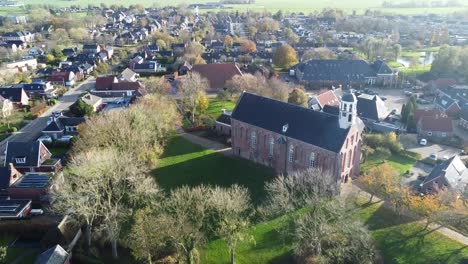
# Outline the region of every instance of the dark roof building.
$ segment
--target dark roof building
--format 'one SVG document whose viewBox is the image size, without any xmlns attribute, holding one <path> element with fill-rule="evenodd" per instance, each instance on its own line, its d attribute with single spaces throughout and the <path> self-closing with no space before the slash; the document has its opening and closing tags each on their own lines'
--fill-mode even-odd
<svg viewBox="0 0 468 264">
<path fill-rule="evenodd" d="M 238 75 L 242 75 L 242 73 L 236 64 L 232 63 L 217 63 L 213 64 L 197 64 L 192 66 L 192 72 L 197 72 L 203 77 L 207 79 L 209 83 L 209 90 L 216 91 L 220 89 L 224 88 L 227 81 L 231 80 L 234 76 Z"/>
<path fill-rule="evenodd" d="M 382 121 L 387 118 L 390 113 L 386 106 L 384 101 L 377 95 L 361 94 L 363 95 L 358 96 L 357 109 L 358 115 L 361 119 L 371 121 Z"/>
<path fill-rule="evenodd" d="M 66 264 L 70 263 L 70 254 L 65 251 L 60 245 L 57 245 L 40 254 L 36 259 L 34 263 L 35 264 Z"/>
<path fill-rule="evenodd" d="M 60 159 L 51 159 L 52 155 L 51 153 L 42 142 L 38 141 L 31 142 L 7 142 L 5 162 L 5 166 L 10 163 L 21 172 L 33 171 L 55 171 L 61 169 L 61 163 Z"/>
<path fill-rule="evenodd" d="M 426 193 L 432 193 L 437 192 L 441 190 L 447 189 L 461 193 L 468 187 L 468 171 L 465 165 L 458 155 L 456 155 L 449 159 L 436 166 L 427 177 L 426 177 L 421 185 L 421 192 Z"/>
<path fill-rule="evenodd" d="M 31 200 L 15 199 L 9 199 L 1 198 L 0 196 L 0 219 L 19 219 L 24 218 L 28 216 L 31 209 Z"/>
<path fill-rule="evenodd" d="M 7 99 L 18 105 L 28 105 L 29 101 L 29 97 L 28 96 L 22 87 L 11 87 L 9 88 L 0 88 L 0 94 L 2 97 Z"/>
</svg>

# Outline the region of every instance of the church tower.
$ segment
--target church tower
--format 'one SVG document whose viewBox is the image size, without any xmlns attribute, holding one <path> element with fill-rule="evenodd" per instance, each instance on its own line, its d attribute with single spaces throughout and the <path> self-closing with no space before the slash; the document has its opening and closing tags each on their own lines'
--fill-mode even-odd
<svg viewBox="0 0 468 264">
<path fill-rule="evenodd" d="M 355 95 L 351 93 L 347 93 L 342 96 L 342 98 L 340 108 L 339 124 L 341 129 L 346 129 L 350 127 L 354 124 L 356 123 L 357 113 L 357 99 Z"/>
</svg>

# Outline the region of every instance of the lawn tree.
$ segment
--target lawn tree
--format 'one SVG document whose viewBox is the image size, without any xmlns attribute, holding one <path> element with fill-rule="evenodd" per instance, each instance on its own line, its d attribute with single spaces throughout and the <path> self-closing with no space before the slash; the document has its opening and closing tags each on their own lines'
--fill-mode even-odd
<svg viewBox="0 0 468 264">
<path fill-rule="evenodd" d="M 298 88 L 294 88 L 292 92 L 289 95 L 288 102 L 294 104 L 305 107 L 307 107 L 309 99 L 309 98 L 305 92 L 305 90 Z"/>
<path fill-rule="evenodd" d="M 219 223 L 213 223 L 214 225 L 218 225 L 217 232 L 226 242 L 229 249 L 231 264 L 235 264 L 235 252 L 237 243 L 243 241 L 254 242 L 253 236 L 248 233 L 246 229 L 250 226 L 249 215 L 252 208 L 250 201 L 249 191 L 246 188 L 235 185 L 229 188 L 222 188 L 218 187 L 212 188 L 211 194 L 208 203 L 211 211 L 221 219 L 215 221 Z"/>
<path fill-rule="evenodd" d="M 131 232 L 128 238 L 128 245 L 136 259 L 144 261 L 151 264 L 154 261 L 160 258 L 165 252 L 170 251 L 170 247 L 168 244 L 169 238 L 173 225 L 173 219 L 164 214 L 160 214 L 158 209 L 147 207 L 136 212 L 134 219 L 135 221 L 132 227 Z"/>
<path fill-rule="evenodd" d="M 96 192 L 93 196 L 98 195 L 100 203 L 98 208 L 100 218 L 99 229 L 104 232 L 112 247 L 112 255 L 114 259 L 118 258 L 117 244 L 119 239 L 123 224 L 128 220 L 131 215 L 132 209 L 135 205 L 143 205 L 152 202 L 158 194 L 158 189 L 152 178 L 148 176 L 146 167 L 130 152 L 120 151 L 114 148 L 105 148 L 107 149 L 91 150 L 75 155 L 69 165 L 68 168 L 70 172 L 67 178 L 85 177 L 93 180 L 95 185 L 94 189 Z"/>
<path fill-rule="evenodd" d="M 200 114 L 201 114 L 205 113 L 209 106 L 209 102 L 208 98 L 204 92 L 200 92 L 198 95 L 197 102 L 197 109 L 196 111 Z"/>
<path fill-rule="evenodd" d="M 255 42 L 254 42 L 250 40 L 243 40 L 241 43 L 240 51 L 244 54 L 248 54 L 256 51 L 256 46 Z"/>
<path fill-rule="evenodd" d="M 331 201 L 327 199 L 319 199 L 314 203 L 309 205 L 310 210 L 296 218 L 293 237 L 294 245 L 294 254 L 300 263 L 348 263 L 353 264 L 374 263 L 376 252 L 375 247 L 370 235 L 361 222 L 354 220 L 354 217 L 350 217 L 349 212 L 344 206 L 335 201 Z"/>
<path fill-rule="evenodd" d="M 224 44 L 225 48 L 229 48 L 232 47 L 234 41 L 232 37 L 230 35 L 226 35 L 224 39 Z"/>
<path fill-rule="evenodd" d="M 302 56 L 302 61 L 306 61 L 314 59 L 336 59 L 337 57 L 335 53 L 329 49 L 327 48 L 321 47 L 323 48 L 316 48 L 309 50 L 305 51 L 303 55 Z"/>
<path fill-rule="evenodd" d="M 73 165 L 75 161 L 72 158 L 70 168 L 65 170 L 63 175 L 59 174 L 55 179 L 51 189 L 51 194 L 54 198 L 54 202 L 52 205 L 53 211 L 65 214 L 70 214 L 76 218 L 77 220 L 86 224 L 85 240 L 88 254 L 90 254 L 92 239 L 93 226 L 97 217 L 99 217 L 99 213 L 101 202 L 101 194 L 100 196 L 97 182 L 100 181 L 92 173 L 93 168 L 87 168 Z"/>
<path fill-rule="evenodd" d="M 169 93 L 171 89 L 171 84 L 163 77 L 152 77 L 154 76 L 147 78 L 144 83 L 145 84 L 145 88 L 148 92 L 149 93 L 154 94 L 165 95 Z"/>
<path fill-rule="evenodd" d="M 366 191 L 370 193 L 371 195 L 369 199 L 369 203 L 371 203 L 375 195 L 385 195 L 393 190 L 398 183 L 398 173 L 393 167 L 386 163 L 378 166 L 372 169 L 365 175 L 359 178 L 359 183 L 361 183 Z"/>
<path fill-rule="evenodd" d="M 447 208 L 442 202 L 439 196 L 430 194 L 425 196 L 414 195 L 410 196 L 408 202 L 409 207 L 412 211 L 426 219 L 426 223 L 425 228 L 426 230 L 430 224 L 440 219 L 440 218 L 443 213 Z"/>
<path fill-rule="evenodd" d="M 74 116 L 79 117 L 91 116 L 94 112 L 94 110 L 92 106 L 86 103 L 80 98 L 77 101 L 70 106 L 70 111 Z"/>
<path fill-rule="evenodd" d="M 197 108 L 198 107 L 200 94 L 204 94 L 208 86 L 208 81 L 199 74 L 197 73 L 188 73 L 178 84 L 178 89 L 181 95 L 181 104 L 183 109 L 187 112 L 191 114 L 191 121 L 195 123 L 195 119 Z"/>
<path fill-rule="evenodd" d="M 273 63 L 278 67 L 280 67 L 284 69 L 296 65 L 298 62 L 296 51 L 290 45 L 286 44 L 278 48 L 275 52 L 273 58 Z"/>
</svg>

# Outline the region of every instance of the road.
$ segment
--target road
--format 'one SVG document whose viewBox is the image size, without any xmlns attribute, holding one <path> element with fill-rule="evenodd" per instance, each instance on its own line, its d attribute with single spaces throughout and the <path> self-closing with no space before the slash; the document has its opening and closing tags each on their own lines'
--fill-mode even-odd
<svg viewBox="0 0 468 264">
<path fill-rule="evenodd" d="M 71 89 L 61 97 L 58 99 L 57 104 L 49 108 L 46 112 L 36 119 L 30 122 L 16 133 L 12 135 L 0 142 L 0 156 L 3 156 L 5 152 L 7 142 L 26 142 L 35 140 L 41 135 L 41 131 L 47 126 L 47 120 L 51 113 L 55 111 L 62 111 L 68 109 L 79 97 L 82 93 L 88 89 L 94 88 L 95 84 L 95 77 L 91 77 L 76 87 Z"/>
</svg>

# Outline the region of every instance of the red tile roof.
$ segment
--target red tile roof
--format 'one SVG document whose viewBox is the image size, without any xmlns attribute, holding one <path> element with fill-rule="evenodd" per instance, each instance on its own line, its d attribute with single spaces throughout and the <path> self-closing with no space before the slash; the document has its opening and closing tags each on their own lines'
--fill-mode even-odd
<svg viewBox="0 0 468 264">
<path fill-rule="evenodd" d="M 322 107 L 326 105 L 333 106 L 338 106 L 340 102 L 340 101 L 336 95 L 333 90 L 329 90 L 316 96 L 316 99 L 320 105 Z"/>
<path fill-rule="evenodd" d="M 143 83 L 136 81 L 138 82 L 125 82 L 113 83 L 112 86 L 112 90 L 138 90 L 145 87 L 144 86 Z"/>
<path fill-rule="evenodd" d="M 425 116 L 421 118 L 420 122 L 422 131 L 443 132 L 453 132 L 452 119 L 448 117 L 429 116 Z"/>
<path fill-rule="evenodd" d="M 192 71 L 198 73 L 209 81 L 210 89 L 219 89 L 224 88 L 225 83 L 236 75 L 242 75 L 242 73 L 235 63 L 217 63 L 215 64 L 199 64 L 193 65 Z"/>
<path fill-rule="evenodd" d="M 414 119 L 417 123 L 422 117 L 427 117 L 425 116 L 432 117 L 441 116 L 445 116 L 440 110 L 436 109 L 416 109 L 414 112 Z"/>
<path fill-rule="evenodd" d="M 71 81 L 69 80 L 71 79 L 70 77 L 71 75 L 69 71 L 64 71 L 66 72 L 53 72 L 50 77 L 49 75 L 48 81 L 55 82 Z"/>
<path fill-rule="evenodd" d="M 96 80 L 96 90 L 107 90 L 112 89 L 112 84 L 116 82 L 118 82 L 117 81 L 116 77 L 112 76 L 108 76 L 104 77 L 97 77 Z"/>
</svg>

